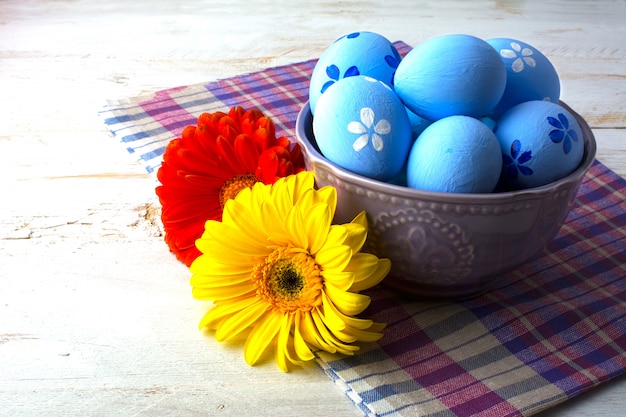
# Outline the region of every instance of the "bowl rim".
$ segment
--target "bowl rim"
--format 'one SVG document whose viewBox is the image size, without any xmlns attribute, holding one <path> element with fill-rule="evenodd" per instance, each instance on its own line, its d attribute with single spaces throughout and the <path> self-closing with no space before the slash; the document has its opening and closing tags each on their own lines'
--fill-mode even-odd
<svg viewBox="0 0 626 417">
<path fill-rule="evenodd" d="M 362 176 L 347 170 L 326 159 L 313 145 L 306 136 L 308 121 L 313 118 L 310 108 L 310 102 L 306 101 L 299 112 L 296 121 L 296 141 L 301 145 L 306 156 L 314 163 L 321 163 L 329 170 L 333 172 L 337 177 L 371 190 L 403 198 L 424 200 L 457 204 L 461 202 L 473 204 L 497 203 L 536 198 L 541 195 L 550 194 L 560 188 L 579 183 L 593 164 L 595 160 L 597 148 L 596 140 L 590 127 L 582 117 L 564 102 L 559 100 L 558 104 L 571 113 L 581 127 L 584 143 L 584 152 L 582 161 L 573 172 L 562 178 L 542 186 L 518 190 L 488 193 L 460 193 L 427 191 L 389 183 Z"/>
</svg>

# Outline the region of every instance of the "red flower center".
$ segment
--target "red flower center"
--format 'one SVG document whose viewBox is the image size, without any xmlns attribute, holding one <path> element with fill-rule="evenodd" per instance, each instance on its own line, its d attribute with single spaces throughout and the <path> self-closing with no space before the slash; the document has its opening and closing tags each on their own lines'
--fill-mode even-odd
<svg viewBox="0 0 626 417">
<path fill-rule="evenodd" d="M 219 197 L 220 207 L 224 208 L 226 202 L 230 199 L 234 198 L 242 189 L 252 187 L 258 180 L 257 176 L 253 174 L 243 174 L 241 175 L 237 175 L 231 179 L 225 182 L 223 186 L 220 188 Z"/>
</svg>

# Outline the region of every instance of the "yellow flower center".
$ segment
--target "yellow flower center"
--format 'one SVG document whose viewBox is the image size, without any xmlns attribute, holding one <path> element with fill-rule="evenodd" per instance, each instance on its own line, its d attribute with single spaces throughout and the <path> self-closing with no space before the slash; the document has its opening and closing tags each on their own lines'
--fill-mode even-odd
<svg viewBox="0 0 626 417">
<path fill-rule="evenodd" d="M 229 199 L 233 199 L 242 189 L 252 187 L 258 180 L 255 174 L 243 174 L 241 175 L 237 175 L 231 179 L 225 182 L 220 189 L 219 198 L 220 205 L 223 210 L 225 204 Z"/>
<path fill-rule="evenodd" d="M 321 304 L 321 292 L 323 288 L 323 281 L 320 273 L 321 269 L 312 256 L 302 249 L 290 248 L 278 248 L 255 266 L 252 277 L 257 290 L 257 295 L 268 302 L 277 310 L 281 312 L 292 312 L 297 310 L 308 311 Z"/>
</svg>

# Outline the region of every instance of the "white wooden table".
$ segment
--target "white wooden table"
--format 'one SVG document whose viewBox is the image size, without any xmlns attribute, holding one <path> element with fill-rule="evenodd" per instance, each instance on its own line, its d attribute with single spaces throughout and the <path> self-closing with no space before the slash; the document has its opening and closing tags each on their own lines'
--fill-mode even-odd
<svg viewBox="0 0 626 417">
<path fill-rule="evenodd" d="M 553 62 L 562 79 L 562 99 L 585 117 L 597 137 L 599 160 L 626 177 L 626 1 L 391 1 L 369 2 L 241 1 L 64 1 L 0 0 L 0 416 L 163 416 L 240 415 L 360 416 L 359 412 L 315 365 L 284 375 L 270 361 L 252 369 L 244 364 L 240 346 L 221 345 L 195 328 L 207 306 L 191 298 L 188 270 L 169 255 L 160 235 L 153 179 L 108 134 L 97 113 L 107 98 L 130 97 L 174 86 L 197 83 L 317 57 L 335 38 L 356 30 L 371 30 L 412 45 L 439 34 L 460 32 L 482 37 L 506 36 L 523 40 L 542 50 Z M 621 377 L 541 414 L 545 416 L 619 416 L 626 407 L 626 379 Z"/>
</svg>

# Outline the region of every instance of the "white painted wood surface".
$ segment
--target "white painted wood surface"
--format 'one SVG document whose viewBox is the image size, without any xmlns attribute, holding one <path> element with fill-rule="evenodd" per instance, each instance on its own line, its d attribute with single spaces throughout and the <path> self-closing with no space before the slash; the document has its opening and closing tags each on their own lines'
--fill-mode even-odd
<svg viewBox="0 0 626 417">
<path fill-rule="evenodd" d="M 521 39 L 541 49 L 553 62 L 562 78 L 562 99 L 585 117 L 598 139 L 598 159 L 626 177 L 626 1 L 412 1 L 408 0 L 320 2 L 290 1 L 68 1 L 0 0 L 0 416 L 168 416 L 237 415 L 360 416 L 359 412 L 315 365 L 285 376 L 270 361 L 252 369 L 245 365 L 240 347 L 219 344 L 195 328 L 207 305 L 191 299 L 187 269 L 170 256 L 161 238 L 153 181 L 108 133 L 96 114 L 107 98 L 130 97 L 170 87 L 207 81 L 317 57 L 335 38 L 355 30 L 371 30 L 413 46 L 430 37 L 455 31 L 485 37 L 504 36 Z M 621 416 L 626 406 L 626 379 L 621 377 L 541 414 L 545 417 L 580 416 Z"/>
</svg>

